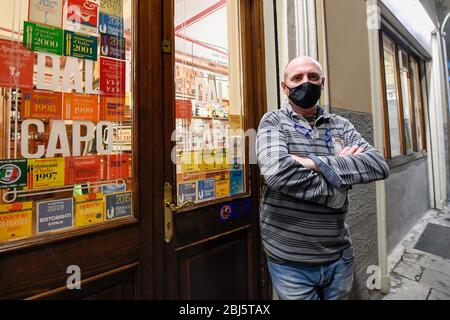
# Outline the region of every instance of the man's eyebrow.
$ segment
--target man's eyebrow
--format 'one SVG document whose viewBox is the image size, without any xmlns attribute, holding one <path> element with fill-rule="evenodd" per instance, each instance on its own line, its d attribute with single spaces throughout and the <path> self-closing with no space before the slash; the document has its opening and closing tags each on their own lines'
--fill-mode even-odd
<svg viewBox="0 0 450 320">
<path fill-rule="evenodd" d="M 291 78 L 292 78 L 296 77 L 300 75 L 304 75 L 306 73 L 302 72 L 298 72 L 300 73 L 296 73 L 291 76 Z"/>
</svg>

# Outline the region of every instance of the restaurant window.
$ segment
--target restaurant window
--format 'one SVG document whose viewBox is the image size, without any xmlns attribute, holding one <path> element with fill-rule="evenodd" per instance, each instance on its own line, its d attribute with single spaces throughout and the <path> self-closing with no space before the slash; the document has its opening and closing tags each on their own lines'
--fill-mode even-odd
<svg viewBox="0 0 450 320">
<path fill-rule="evenodd" d="M 193 0 L 181 0 L 175 2 L 175 38 L 176 60 L 175 66 L 176 128 L 176 145 L 177 201 L 179 205 L 190 201 L 200 205 L 240 196 L 246 194 L 246 181 L 244 137 L 244 116 L 242 98 L 241 44 L 239 22 L 239 1 L 235 0 L 222 1 L 212 0 L 201 1 Z"/>
<path fill-rule="evenodd" d="M 426 151 L 424 117 L 424 113 L 422 93 L 420 68 L 418 60 L 401 46 L 384 33 L 382 33 L 382 47 L 384 83 L 385 121 L 385 134 L 387 138 L 387 143 L 386 158 L 393 158 Z"/>
<path fill-rule="evenodd" d="M 105 225 L 133 217 L 132 196 L 132 164 L 133 98 L 133 59 L 132 0 L 1 0 L 0 27 L 0 179 L 0 245 L 33 237 L 59 234 L 96 225 Z"/>
<path fill-rule="evenodd" d="M 413 95 L 412 93 L 414 107 L 413 112 L 415 119 L 415 123 L 416 129 L 415 129 L 417 145 L 415 151 L 419 151 L 426 150 L 425 120 L 425 115 L 424 111 L 422 91 L 420 78 L 420 74 L 419 63 L 415 58 L 411 57 L 411 75 L 412 85 Z"/>
</svg>

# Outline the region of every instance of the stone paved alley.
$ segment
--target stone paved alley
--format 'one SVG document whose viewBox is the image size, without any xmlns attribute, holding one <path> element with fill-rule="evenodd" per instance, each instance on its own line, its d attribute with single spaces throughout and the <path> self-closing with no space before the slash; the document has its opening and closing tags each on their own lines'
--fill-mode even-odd
<svg viewBox="0 0 450 320">
<path fill-rule="evenodd" d="M 426 214 L 393 251 L 389 257 L 389 266 L 391 282 L 391 289 L 389 294 L 384 297 L 384 300 L 450 300 L 450 260 L 438 255 L 418 250 L 415 248 L 425 229 L 431 225 L 432 227 L 437 226 L 448 227 L 449 229 L 440 228 L 450 231 L 450 206 L 445 209 L 444 211 L 432 210 Z M 444 243 L 441 248 L 434 248 L 433 252 L 449 252 L 450 248 L 450 243 Z"/>
</svg>

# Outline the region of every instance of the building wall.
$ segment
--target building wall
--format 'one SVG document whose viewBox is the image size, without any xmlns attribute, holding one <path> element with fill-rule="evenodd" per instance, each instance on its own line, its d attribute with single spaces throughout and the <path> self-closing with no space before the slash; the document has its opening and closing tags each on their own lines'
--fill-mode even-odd
<svg viewBox="0 0 450 320">
<path fill-rule="evenodd" d="M 397 168 L 391 169 L 391 174 L 386 184 L 386 192 L 389 196 L 387 198 L 387 219 L 388 241 L 388 249 L 390 253 L 400 241 L 418 221 L 429 209 L 429 202 L 428 173 L 428 160 L 424 157 Z"/>
<path fill-rule="evenodd" d="M 378 259 L 377 216 L 376 203 L 376 185 L 373 183 L 368 185 L 360 185 L 354 186 L 349 196 L 350 206 L 347 221 L 351 231 L 351 235 L 355 253 L 355 282 L 352 294 L 352 298 L 356 300 L 365 299 L 374 299 L 379 297 L 378 293 L 369 291 L 366 285 L 367 277 L 367 268 L 371 265 L 378 265 Z M 357 131 L 373 146 L 373 119 L 371 113 L 359 112 L 332 108 L 331 112 L 335 113 L 348 119 L 353 123 Z"/>
<path fill-rule="evenodd" d="M 369 54 L 369 44 L 367 28 L 366 9 L 366 5 L 364 0 L 348 0 L 342 1 L 326 0 L 325 3 L 328 55 L 328 74 L 330 85 L 330 100 L 333 107 L 349 110 L 371 113 L 371 98 Z"/>
<path fill-rule="evenodd" d="M 366 5 L 364 0 L 348 0 L 344 1 L 324 0 L 327 37 L 328 74 L 330 86 L 330 99 L 331 111 L 340 115 L 350 120 L 367 141 L 373 145 L 374 133 L 371 100 L 369 53 L 369 42 L 367 28 Z M 367 269 L 370 265 L 378 265 L 377 211 L 376 213 L 376 187 L 373 183 L 368 185 L 355 186 L 350 194 L 350 206 L 347 221 L 351 231 L 352 239 L 355 250 L 355 283 L 352 298 L 357 299 L 374 299 L 379 297 L 378 293 L 368 290 L 366 284 L 368 276 Z"/>
</svg>

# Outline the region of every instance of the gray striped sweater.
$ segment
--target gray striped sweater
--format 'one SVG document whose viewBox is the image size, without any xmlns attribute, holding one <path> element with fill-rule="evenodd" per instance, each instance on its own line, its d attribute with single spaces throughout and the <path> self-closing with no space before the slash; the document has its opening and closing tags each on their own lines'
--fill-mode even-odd
<svg viewBox="0 0 450 320">
<path fill-rule="evenodd" d="M 354 184 L 366 184 L 389 177 L 389 168 L 383 156 L 361 137 L 349 120 L 327 112 L 319 106 L 319 116 L 313 129 L 306 119 L 294 112 L 289 104 L 284 104 L 280 110 L 267 113 L 263 118 L 259 126 L 256 146 L 259 166 L 264 177 L 264 183 L 260 215 L 262 238 L 264 247 L 269 257 L 279 262 L 292 262 L 310 265 L 328 263 L 339 259 L 341 252 L 352 246 L 348 227 L 345 221 L 348 208 L 348 191 Z M 340 157 L 336 156 L 340 148 L 356 145 L 365 149 L 361 154 Z M 315 162 L 319 172 L 308 170 L 290 156 L 308 157 Z"/>
</svg>

